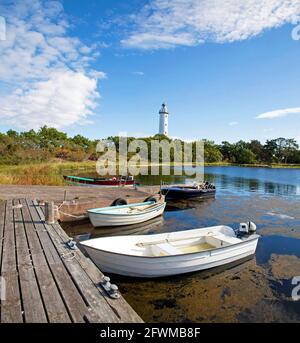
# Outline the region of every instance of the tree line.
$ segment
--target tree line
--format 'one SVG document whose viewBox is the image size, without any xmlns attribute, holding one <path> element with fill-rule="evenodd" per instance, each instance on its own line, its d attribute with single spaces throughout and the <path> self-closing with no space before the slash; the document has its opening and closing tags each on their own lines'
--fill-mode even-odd
<svg viewBox="0 0 300 343">
<path fill-rule="evenodd" d="M 257 140 L 251 140 L 249 143 L 241 140 L 235 143 L 230 143 L 224 140 L 220 145 L 216 144 L 212 141 L 205 141 L 205 158 L 206 162 L 218 162 L 223 161 L 240 164 L 253 164 L 257 163 L 272 164 L 272 163 L 279 164 L 300 164 L 300 152 L 298 142 L 294 139 L 280 138 L 268 140 L 263 144 Z"/>
<path fill-rule="evenodd" d="M 10 130 L 5 133 L 0 133 L 0 164 L 14 165 L 19 164 L 34 163 L 51 161 L 57 159 L 64 161 L 85 161 L 89 160 L 96 161 L 99 155 L 95 152 L 98 141 L 89 139 L 81 135 L 76 135 L 70 138 L 67 134 L 56 129 L 45 126 L 36 131 L 34 130 L 19 132 Z M 300 164 L 300 152 L 298 142 L 294 139 L 280 138 L 268 140 L 263 144 L 257 140 L 253 140 L 246 142 L 241 140 L 235 143 L 224 141 L 219 145 L 210 140 L 204 140 L 204 158 L 206 163 L 221 163 L 248 164 Z M 173 140 L 163 135 L 157 135 L 150 137 L 138 138 L 144 140 L 149 147 L 153 139 L 160 140 L 167 139 L 170 143 Z M 113 142 L 118 152 L 119 145 L 119 137 L 115 136 L 106 138 Z M 134 140 L 134 137 L 127 137 L 128 144 Z M 174 157 L 174 152 L 171 151 L 171 162 Z M 183 145 L 183 141 L 177 140 L 178 141 Z"/>
</svg>

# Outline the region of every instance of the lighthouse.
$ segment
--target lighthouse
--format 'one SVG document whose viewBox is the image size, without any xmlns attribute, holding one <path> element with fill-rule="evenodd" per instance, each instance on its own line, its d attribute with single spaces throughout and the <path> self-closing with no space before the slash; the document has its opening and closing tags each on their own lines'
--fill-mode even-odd
<svg viewBox="0 0 300 343">
<path fill-rule="evenodd" d="M 159 122 L 159 134 L 168 136 L 168 115 L 169 115 L 166 104 L 164 103 L 163 103 L 161 108 L 159 112 L 159 117 L 160 115 Z"/>
</svg>

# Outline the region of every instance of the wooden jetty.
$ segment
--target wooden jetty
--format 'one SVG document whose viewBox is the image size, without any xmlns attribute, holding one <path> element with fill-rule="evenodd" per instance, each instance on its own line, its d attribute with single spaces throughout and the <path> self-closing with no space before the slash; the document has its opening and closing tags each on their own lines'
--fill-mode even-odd
<svg viewBox="0 0 300 343">
<path fill-rule="evenodd" d="M 159 187 L 155 186 L 151 187 L 112 187 L 82 186 L 50 186 L 28 185 L 0 185 L 0 199 L 5 200 L 19 198 L 24 198 L 37 199 L 45 201 L 53 201 L 59 208 L 59 212 L 56 213 L 56 218 L 63 222 L 72 221 L 77 221 L 87 217 L 87 209 L 93 208 L 110 206 L 116 199 L 121 198 L 125 200 L 129 203 L 141 202 L 153 194 L 158 193 Z"/>
<path fill-rule="evenodd" d="M 57 222 L 51 225 L 45 224 L 44 209 L 35 201 L 23 198 L 0 201 L 0 246 L 1 290 L 0 323 L 28 323 L 37 322 L 41 323 L 76 322 L 118 323 L 123 322 L 142 322 L 142 320 L 122 297 L 113 300 L 106 292 L 102 286 L 103 274 L 79 249 L 71 250 L 67 244 L 69 238 Z"/>
</svg>

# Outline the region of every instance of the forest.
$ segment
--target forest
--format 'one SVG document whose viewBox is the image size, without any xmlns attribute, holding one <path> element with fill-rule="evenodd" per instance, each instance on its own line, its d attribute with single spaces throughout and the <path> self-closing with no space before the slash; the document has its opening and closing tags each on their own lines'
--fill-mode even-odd
<svg viewBox="0 0 300 343">
<path fill-rule="evenodd" d="M 92 140 L 78 134 L 71 138 L 67 134 L 56 129 L 45 126 L 36 131 L 32 130 L 21 132 L 10 130 L 5 133 L 0 133 L 0 165 L 20 165 L 36 163 L 55 162 L 59 161 L 72 162 L 77 162 L 96 161 L 99 155 L 96 151 L 98 140 Z M 220 144 L 210 140 L 204 139 L 204 158 L 206 163 L 248 165 L 263 164 L 278 164 L 282 165 L 295 164 L 300 164 L 300 152 L 298 143 L 295 139 L 279 137 L 279 138 L 268 140 L 264 143 L 254 140 L 247 142 L 241 140 L 235 143 L 224 141 Z M 149 146 L 152 139 L 160 140 L 165 139 L 172 143 L 172 139 L 160 135 L 156 135 L 152 137 L 143 137 L 138 139 L 144 140 Z M 118 150 L 119 137 L 115 136 L 106 138 L 115 143 L 116 149 Z M 128 144 L 136 138 L 128 137 Z M 171 162 L 173 157 L 171 152 Z"/>
</svg>

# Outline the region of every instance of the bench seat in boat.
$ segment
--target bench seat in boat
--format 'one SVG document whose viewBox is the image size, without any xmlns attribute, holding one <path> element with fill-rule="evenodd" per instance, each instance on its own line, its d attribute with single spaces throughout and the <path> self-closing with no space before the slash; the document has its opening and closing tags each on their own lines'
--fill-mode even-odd
<svg viewBox="0 0 300 343">
<path fill-rule="evenodd" d="M 176 255 L 180 254 L 180 251 L 170 244 L 166 242 L 167 243 L 162 243 L 153 245 L 152 247 L 152 251 L 153 251 L 155 255 L 161 256 L 172 255 Z"/>
</svg>

